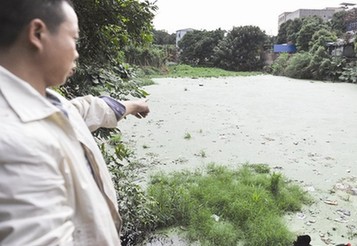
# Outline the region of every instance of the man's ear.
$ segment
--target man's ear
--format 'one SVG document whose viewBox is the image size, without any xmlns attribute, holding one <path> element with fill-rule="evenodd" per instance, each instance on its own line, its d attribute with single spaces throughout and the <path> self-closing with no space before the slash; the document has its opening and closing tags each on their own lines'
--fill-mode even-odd
<svg viewBox="0 0 357 246">
<path fill-rule="evenodd" d="M 34 19 L 29 23 L 28 27 L 28 31 L 27 36 L 31 46 L 32 46 L 37 49 L 40 49 L 40 51 L 43 47 L 43 39 L 45 34 L 46 34 L 47 28 L 46 24 L 41 20 L 39 19 Z"/>
</svg>

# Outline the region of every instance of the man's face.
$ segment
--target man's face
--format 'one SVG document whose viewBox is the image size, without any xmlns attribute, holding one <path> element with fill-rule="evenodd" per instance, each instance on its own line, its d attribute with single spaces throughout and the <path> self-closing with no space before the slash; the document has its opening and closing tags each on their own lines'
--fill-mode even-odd
<svg viewBox="0 0 357 246">
<path fill-rule="evenodd" d="M 76 65 L 76 61 L 78 57 L 78 54 L 76 48 L 76 43 L 79 37 L 79 32 L 77 15 L 71 6 L 64 2 L 62 6 L 63 7 L 63 11 L 65 18 L 65 22 L 61 23 L 56 33 L 50 33 L 48 32 L 44 43 L 45 47 L 43 64 L 44 72 L 44 79 L 47 87 L 54 86 L 62 85 L 71 74 Z"/>
</svg>

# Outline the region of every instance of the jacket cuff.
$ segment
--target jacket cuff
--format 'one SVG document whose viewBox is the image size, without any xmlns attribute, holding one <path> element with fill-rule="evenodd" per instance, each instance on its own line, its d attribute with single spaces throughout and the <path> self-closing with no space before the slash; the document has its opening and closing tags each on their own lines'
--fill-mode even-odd
<svg viewBox="0 0 357 246">
<path fill-rule="evenodd" d="M 123 117 L 126 112 L 126 109 L 124 105 L 118 101 L 111 97 L 107 96 L 100 96 L 100 98 L 104 100 L 108 106 L 112 109 L 115 114 L 117 121 L 118 121 Z"/>
</svg>

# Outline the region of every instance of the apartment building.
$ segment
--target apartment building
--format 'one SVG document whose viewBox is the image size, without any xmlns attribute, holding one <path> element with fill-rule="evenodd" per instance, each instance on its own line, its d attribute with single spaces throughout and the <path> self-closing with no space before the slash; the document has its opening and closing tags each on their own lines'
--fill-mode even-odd
<svg viewBox="0 0 357 246">
<path fill-rule="evenodd" d="M 279 14 L 278 25 L 280 28 L 280 25 L 289 20 L 293 20 L 297 18 L 302 18 L 312 16 L 316 16 L 320 17 L 325 21 L 329 21 L 333 16 L 333 14 L 339 11 L 343 11 L 346 9 L 342 7 L 327 7 L 329 8 L 321 9 L 299 9 L 293 12 L 285 12 L 280 15 Z"/>
</svg>

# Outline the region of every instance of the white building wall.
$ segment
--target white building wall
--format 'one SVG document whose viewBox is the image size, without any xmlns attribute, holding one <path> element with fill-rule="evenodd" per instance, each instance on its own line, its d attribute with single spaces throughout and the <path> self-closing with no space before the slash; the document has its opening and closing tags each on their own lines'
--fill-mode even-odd
<svg viewBox="0 0 357 246">
<path fill-rule="evenodd" d="M 334 13 L 344 10 L 343 8 L 327 8 L 323 9 L 299 9 L 293 12 L 286 12 L 280 15 L 279 16 L 278 24 L 279 26 L 283 23 L 289 20 L 293 20 L 297 18 L 302 18 L 312 16 L 317 16 L 321 17 L 324 21 L 328 21 L 332 18 Z"/>
<path fill-rule="evenodd" d="M 177 30 L 176 33 L 176 47 L 178 47 L 178 43 L 184 36 L 187 32 L 194 31 L 194 29 L 190 28 L 188 28 L 186 29 Z"/>
</svg>

